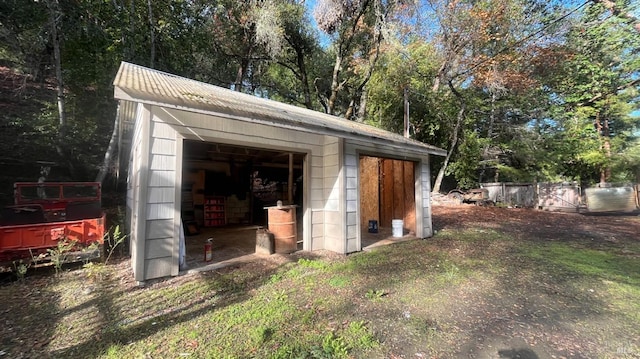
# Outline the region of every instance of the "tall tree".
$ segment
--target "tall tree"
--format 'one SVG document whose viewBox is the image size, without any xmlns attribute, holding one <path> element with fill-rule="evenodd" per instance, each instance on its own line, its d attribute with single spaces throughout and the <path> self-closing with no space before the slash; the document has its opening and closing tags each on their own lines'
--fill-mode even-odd
<svg viewBox="0 0 640 359">
<path fill-rule="evenodd" d="M 366 86 L 373 72 L 380 53 L 380 47 L 393 15 L 405 2 L 394 0 L 351 0 L 347 1 L 331 0 L 319 0 L 314 11 L 314 16 L 320 29 L 330 36 L 332 42 L 330 50 L 334 57 L 333 67 L 330 77 L 330 81 L 327 85 L 319 78 L 315 80 L 316 92 L 325 111 L 330 114 L 340 114 L 348 119 L 363 120 L 364 110 L 356 110 L 366 103 Z M 342 108 L 338 112 L 338 104 L 342 101 Z"/>
<path fill-rule="evenodd" d="M 56 100 L 58 111 L 58 133 L 56 138 L 55 147 L 61 159 L 68 159 L 67 142 L 67 116 L 66 111 L 65 88 L 63 76 L 62 61 L 61 55 L 62 39 L 63 35 L 60 29 L 63 16 L 61 12 L 58 0 L 48 0 L 46 3 L 49 13 L 49 20 L 50 42 L 53 48 L 53 62 L 55 70 L 56 88 Z M 72 175 L 75 175 L 75 169 L 72 161 L 67 160 L 68 165 Z"/>
<path fill-rule="evenodd" d="M 283 4 L 282 9 L 283 13 L 282 18 L 283 39 L 282 50 L 274 56 L 274 61 L 270 63 L 264 79 L 261 83 L 273 99 L 279 99 L 285 102 L 300 104 L 310 109 L 314 108 L 314 101 L 312 97 L 310 77 L 320 68 L 318 55 L 322 54 L 309 21 L 306 17 L 304 7 L 299 4 Z M 315 66 L 311 66 L 311 61 L 316 61 Z"/>
<path fill-rule="evenodd" d="M 633 100 L 638 98 L 639 81 L 637 77 L 640 66 L 640 56 L 637 51 L 640 47 L 640 40 L 634 30 L 626 24 L 624 19 L 609 15 L 604 4 L 592 4 L 586 8 L 585 14 L 571 29 L 567 35 L 566 49 L 570 54 L 567 61 L 563 63 L 564 80 L 555 87 L 562 109 L 562 115 L 557 118 L 564 123 L 565 136 L 578 137 L 582 139 L 576 159 L 594 172 L 580 174 L 583 180 L 597 180 L 601 182 L 607 182 L 613 179 L 612 167 L 628 140 L 631 130 L 638 125 L 638 120 L 629 115 L 634 109 Z M 635 109 L 639 108 L 636 102 Z"/>
<path fill-rule="evenodd" d="M 216 51 L 232 61 L 232 65 L 236 67 L 235 76 L 232 80 L 233 88 L 237 91 L 242 91 L 245 86 L 252 91 L 259 86 L 250 82 L 245 83 L 246 79 L 260 72 L 261 65 L 271 60 L 282 51 L 284 41 L 283 17 L 282 7 L 286 1 L 271 0 L 259 1 L 255 0 L 243 2 L 228 0 L 222 0 L 212 10 L 212 20 L 210 24 L 210 30 L 213 36 L 213 43 Z"/>
</svg>

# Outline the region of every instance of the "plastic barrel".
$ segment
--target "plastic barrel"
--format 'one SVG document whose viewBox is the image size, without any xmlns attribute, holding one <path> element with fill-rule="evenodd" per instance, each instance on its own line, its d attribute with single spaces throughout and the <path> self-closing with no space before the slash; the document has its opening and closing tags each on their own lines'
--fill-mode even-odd
<svg viewBox="0 0 640 359">
<path fill-rule="evenodd" d="M 392 236 L 395 237 L 402 237 L 403 235 L 403 220 L 401 219 L 396 219 L 392 220 Z"/>
</svg>

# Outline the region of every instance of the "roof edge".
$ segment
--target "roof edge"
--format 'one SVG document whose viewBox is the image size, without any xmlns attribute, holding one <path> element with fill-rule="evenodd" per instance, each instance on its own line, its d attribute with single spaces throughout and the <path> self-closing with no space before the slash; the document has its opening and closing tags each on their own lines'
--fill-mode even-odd
<svg viewBox="0 0 640 359">
<path fill-rule="evenodd" d="M 432 145 L 419 141 L 373 126 L 360 123 L 354 123 L 348 124 L 349 120 L 317 111 L 251 95 L 239 92 L 235 92 L 229 89 L 138 65 L 122 61 L 113 82 L 114 88 L 114 98 L 119 100 L 137 102 L 157 106 L 233 119 L 251 123 L 259 123 L 311 133 L 317 133 L 356 140 L 374 141 L 379 144 L 386 145 L 395 144 L 395 148 L 406 148 L 415 151 L 424 151 L 429 154 L 441 156 L 446 156 L 447 151 Z M 284 117 L 280 118 L 276 115 L 263 113 L 263 118 L 248 110 L 238 111 L 238 114 L 204 103 L 193 104 L 182 103 L 178 97 L 175 102 L 155 95 L 155 87 L 150 91 L 148 87 L 143 90 L 136 90 L 135 85 L 127 86 L 127 80 L 126 75 L 135 71 L 142 71 L 149 74 L 158 75 L 210 88 L 211 93 L 219 93 L 222 98 L 229 95 L 237 96 L 246 100 L 280 108 L 294 117 L 302 116 L 308 119 L 317 119 L 317 123 L 308 121 L 303 124 L 297 124 Z M 344 121 L 344 124 L 336 124 L 336 129 L 329 126 L 333 121 Z M 385 136 L 380 136 L 375 133 L 380 133 Z M 369 132 L 367 128 L 373 129 Z"/>
</svg>

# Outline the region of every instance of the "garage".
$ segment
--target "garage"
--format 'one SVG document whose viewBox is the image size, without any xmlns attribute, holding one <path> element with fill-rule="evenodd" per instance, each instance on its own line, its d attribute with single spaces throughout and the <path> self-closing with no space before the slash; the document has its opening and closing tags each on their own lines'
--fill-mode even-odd
<svg viewBox="0 0 640 359">
<path fill-rule="evenodd" d="M 214 251 L 226 248 L 240 257 L 256 248 L 258 227 L 267 225 L 270 229 L 294 222 L 295 241 L 293 250 L 313 251 L 326 250 L 346 254 L 366 249 L 372 240 L 381 242 L 385 232 L 369 233 L 368 221 L 377 221 L 383 231 L 400 220 L 402 234 L 412 238 L 426 238 L 432 236 L 430 192 L 430 157 L 446 155 L 442 149 L 368 125 L 203 83 L 123 61 L 114 81 L 114 96 L 119 102 L 118 114 L 120 171 L 127 177 L 127 230 L 130 240 L 131 263 L 135 280 L 141 284 L 148 279 L 179 275 L 185 258 L 191 256 L 192 261 L 204 260 L 205 244 L 211 243 Z M 279 211 L 287 212 L 289 219 L 270 219 L 272 212 L 275 218 L 281 216 Z M 212 263 L 219 263 L 224 258 L 212 258 Z"/>
<path fill-rule="evenodd" d="M 183 145 L 183 162 L 181 208 L 181 216 L 184 226 L 186 249 L 186 263 L 182 266 L 183 270 L 223 263 L 247 256 L 255 253 L 255 240 L 259 229 L 269 227 L 267 208 L 277 206 L 278 200 L 285 205 L 294 206 L 295 214 L 292 221 L 287 221 L 291 228 L 290 235 L 295 234 L 295 250 L 302 250 L 302 211 L 295 211 L 298 208 L 303 208 L 303 165 L 306 155 L 302 153 L 218 143 L 186 140 Z M 274 252 L 291 252 L 291 246 L 275 248 L 276 242 L 264 248 Z M 210 244 L 209 258 L 205 256 L 204 246 Z"/>
</svg>

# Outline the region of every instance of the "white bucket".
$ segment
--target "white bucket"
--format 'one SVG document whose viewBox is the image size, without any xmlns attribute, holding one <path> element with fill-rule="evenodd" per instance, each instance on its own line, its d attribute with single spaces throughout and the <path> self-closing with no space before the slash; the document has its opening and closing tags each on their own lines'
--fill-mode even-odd
<svg viewBox="0 0 640 359">
<path fill-rule="evenodd" d="M 403 235 L 403 220 L 401 219 L 396 219 L 392 220 L 392 236 L 395 237 L 402 237 Z"/>
</svg>

